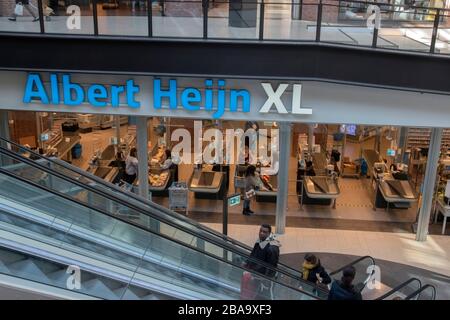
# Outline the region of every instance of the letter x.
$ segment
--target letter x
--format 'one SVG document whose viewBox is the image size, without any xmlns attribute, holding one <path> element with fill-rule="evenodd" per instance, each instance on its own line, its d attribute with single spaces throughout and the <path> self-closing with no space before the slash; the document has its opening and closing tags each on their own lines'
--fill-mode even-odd
<svg viewBox="0 0 450 320">
<path fill-rule="evenodd" d="M 268 97 L 268 98 L 265 103 L 260 110 L 260 113 L 268 113 L 274 104 L 279 114 L 280 113 L 287 114 L 288 112 L 283 103 L 281 100 L 281 96 L 284 92 L 288 86 L 288 84 L 280 84 L 276 90 L 274 93 L 274 91 L 271 84 L 269 83 L 261 83 L 262 86 L 266 93 Z"/>
<path fill-rule="evenodd" d="M 259 310 L 259 307 L 261 306 L 257 305 L 253 305 L 252 308 L 253 309 L 252 314 L 257 314 L 257 315 L 261 314 Z"/>
</svg>

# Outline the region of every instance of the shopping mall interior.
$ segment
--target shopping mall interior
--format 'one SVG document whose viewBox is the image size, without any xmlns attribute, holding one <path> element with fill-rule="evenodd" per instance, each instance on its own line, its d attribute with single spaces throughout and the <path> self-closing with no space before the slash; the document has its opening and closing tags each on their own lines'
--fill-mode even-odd
<svg viewBox="0 0 450 320">
<path fill-rule="evenodd" d="M 290 143 L 288 204 L 287 209 L 287 227 L 306 227 L 364 231 L 411 232 L 417 217 L 430 137 L 430 129 L 383 126 L 312 124 L 293 123 L 291 141 L 279 143 Z M 201 140 L 204 148 L 214 140 L 205 140 L 194 135 L 194 124 L 199 122 L 204 132 L 209 128 L 216 128 L 225 135 L 228 129 L 249 129 L 248 123 L 236 121 L 197 120 L 153 117 L 148 120 L 149 193 L 151 200 L 165 207 L 175 209 L 170 202 L 169 189 L 176 182 L 186 183 L 187 203 L 179 212 L 203 223 L 218 223 L 222 221 L 224 195 L 241 194 L 242 201 L 245 196 L 245 171 L 250 164 L 248 158 L 253 149 L 248 147 L 248 139 L 245 148 L 236 140 L 234 157 L 236 161 L 226 165 L 222 162 L 195 162 L 193 158 L 189 163 L 174 158 L 171 168 L 161 168 L 167 157 L 165 150 L 170 150 L 180 142 L 177 137 L 169 139 L 177 129 L 187 129 L 190 133 L 191 143 L 194 147 L 194 139 Z M 127 187 L 123 182 L 123 161 L 131 148 L 136 147 L 136 126 L 129 117 L 87 114 L 71 114 L 40 112 L 9 112 L 11 138 L 18 143 L 35 148 L 43 154 L 60 158 L 109 182 Z M 243 216 L 242 205 L 229 208 L 229 220 L 231 224 L 258 225 L 265 222 L 275 223 L 277 184 L 277 174 L 259 174 L 259 186 L 251 205 L 254 212 L 253 216 Z M 443 151 L 436 191 L 436 198 L 442 198 L 446 188 L 449 160 Z M 270 131 L 277 128 L 277 123 L 269 122 L 255 123 L 259 133 L 265 131 L 271 144 Z M 254 163 L 258 171 L 270 165 L 271 157 L 262 157 L 261 149 L 256 155 Z M 442 147 L 445 151 L 450 144 L 450 131 L 444 131 Z M 441 234 L 441 216 L 438 223 L 430 226 L 430 233 Z M 246 159 L 243 163 L 238 161 L 238 149 L 245 150 Z M 133 189 L 136 194 L 139 182 L 136 178 Z M 115 129 L 120 121 L 120 131 Z M 450 234 L 447 228 L 442 234 Z"/>
</svg>

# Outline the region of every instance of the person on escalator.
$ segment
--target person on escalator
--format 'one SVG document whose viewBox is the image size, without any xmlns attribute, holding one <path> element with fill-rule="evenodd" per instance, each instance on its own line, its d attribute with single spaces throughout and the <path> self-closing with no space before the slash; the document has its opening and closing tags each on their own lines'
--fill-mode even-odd
<svg viewBox="0 0 450 320">
<path fill-rule="evenodd" d="M 320 261 L 315 255 L 311 253 L 307 253 L 304 258 L 304 261 L 302 266 L 303 272 L 303 279 L 309 282 L 311 282 L 320 286 L 325 286 L 331 283 L 331 278 L 325 270 Z"/>
<path fill-rule="evenodd" d="M 276 268 L 278 264 L 279 256 L 279 248 L 281 245 L 279 241 L 275 239 L 275 235 L 272 232 L 272 227 L 268 224 L 262 224 L 260 227 L 258 238 L 255 243 L 250 255 L 250 257 L 260 260 Z M 275 271 L 267 268 L 253 261 L 247 261 L 246 267 L 259 273 L 271 277 L 275 276 Z"/>
<path fill-rule="evenodd" d="M 125 164 L 126 164 L 124 177 L 124 181 L 130 184 L 133 184 L 137 176 L 138 168 L 137 150 L 136 148 L 132 148 L 129 154 L 126 159 Z"/>
<path fill-rule="evenodd" d="M 275 239 L 275 235 L 271 233 L 272 229 L 269 224 L 261 224 L 259 232 L 259 236 L 251 252 L 250 257 L 265 263 L 276 268 L 278 264 L 281 245 L 279 241 Z M 250 290 L 255 290 L 253 298 L 258 299 L 267 299 L 273 296 L 272 287 L 272 282 L 266 279 L 255 277 L 254 273 L 249 274 L 244 273 L 243 278 L 251 278 L 250 282 L 252 289 Z M 245 267 L 260 274 L 271 278 L 275 277 L 276 273 L 274 269 L 268 268 L 256 261 L 247 261 Z M 243 292 L 243 289 L 241 285 L 241 294 L 246 293 L 248 298 L 249 292 Z"/>
<path fill-rule="evenodd" d="M 340 281 L 338 280 L 334 281 L 332 285 L 329 293 L 328 300 L 362 300 L 361 292 L 357 291 L 352 283 L 356 275 L 356 271 L 354 267 L 350 266 L 351 267 L 346 267 L 343 271 L 343 275 Z"/>
</svg>

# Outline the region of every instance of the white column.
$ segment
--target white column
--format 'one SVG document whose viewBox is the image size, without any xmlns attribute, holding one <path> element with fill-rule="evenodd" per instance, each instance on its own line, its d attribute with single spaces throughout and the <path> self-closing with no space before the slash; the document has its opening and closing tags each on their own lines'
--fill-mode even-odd
<svg viewBox="0 0 450 320">
<path fill-rule="evenodd" d="M 147 117 L 137 117 L 136 123 L 137 141 L 138 168 L 139 190 L 139 195 L 147 199 L 149 198 L 148 170 L 148 166 L 147 133 Z"/>
<path fill-rule="evenodd" d="M 430 217 L 433 204 L 432 204 L 437 175 L 438 163 L 440 154 L 440 150 L 443 128 L 433 128 L 431 134 L 428 156 L 425 173 L 423 184 L 422 202 L 419 214 L 416 238 L 417 241 L 426 241 L 427 237 Z"/>
<path fill-rule="evenodd" d="M 5 139 L 10 140 L 9 127 L 8 115 L 8 111 L 3 110 L 1 111 L 0 112 L 0 136 Z"/>
<path fill-rule="evenodd" d="M 121 145 L 120 144 L 120 115 L 116 115 L 115 118 L 116 136 L 117 142 L 117 146 Z"/>
<path fill-rule="evenodd" d="M 314 126 L 313 124 L 309 124 L 308 127 L 308 149 L 311 154 L 313 150 L 314 136 Z"/>
<path fill-rule="evenodd" d="M 277 197 L 276 208 L 276 234 L 284 234 L 285 230 L 286 222 L 286 214 L 288 199 L 289 173 L 289 164 L 291 144 L 291 123 L 281 122 L 279 128 L 280 132 L 279 137 L 279 160 L 278 183 Z"/>
</svg>

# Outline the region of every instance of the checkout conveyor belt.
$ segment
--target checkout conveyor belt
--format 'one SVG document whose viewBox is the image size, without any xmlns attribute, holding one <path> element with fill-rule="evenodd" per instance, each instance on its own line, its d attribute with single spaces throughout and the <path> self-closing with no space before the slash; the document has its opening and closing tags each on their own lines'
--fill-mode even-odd
<svg viewBox="0 0 450 320">
<path fill-rule="evenodd" d="M 417 197 L 414 192 L 408 180 L 396 180 L 382 180 L 379 187 L 386 201 L 391 202 L 412 202 L 416 201 Z"/>
<path fill-rule="evenodd" d="M 382 160 L 378 152 L 374 150 L 369 149 L 365 149 L 364 151 L 363 149 L 362 155 L 365 160 L 366 161 L 368 166 L 369 172 L 372 172 L 374 165 L 377 162 L 382 162 Z"/>
<path fill-rule="evenodd" d="M 198 170 L 194 170 L 190 180 L 189 187 L 190 191 L 196 192 L 207 193 L 218 193 L 221 188 L 224 176 L 224 172 L 210 171 Z"/>
<path fill-rule="evenodd" d="M 113 167 L 102 166 L 98 167 L 91 173 L 100 178 L 106 180 L 104 181 L 112 182 L 117 175 L 119 171 L 117 167 Z"/>
<path fill-rule="evenodd" d="M 257 197 L 257 201 L 262 201 L 264 200 L 260 198 L 263 197 L 270 197 L 272 198 L 277 196 L 278 182 L 278 178 L 276 175 L 272 175 L 270 176 L 266 176 L 269 177 L 269 182 L 272 188 L 272 190 L 259 190 L 255 192 Z M 266 185 L 263 182 L 264 187 L 268 189 Z"/>
<path fill-rule="evenodd" d="M 326 154 L 324 153 L 314 153 L 312 156 L 313 165 L 314 167 L 318 172 L 323 171 L 326 169 L 328 163 Z"/>
<path fill-rule="evenodd" d="M 304 180 L 304 185 L 306 193 L 309 198 L 318 199 L 336 199 L 340 194 L 340 190 L 338 185 L 336 181 L 325 176 L 307 176 Z"/>
</svg>

